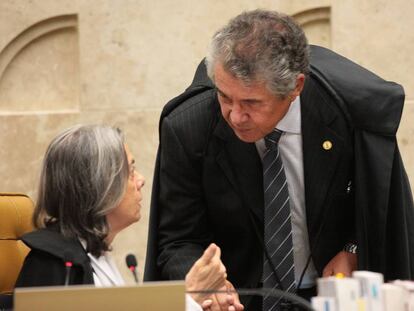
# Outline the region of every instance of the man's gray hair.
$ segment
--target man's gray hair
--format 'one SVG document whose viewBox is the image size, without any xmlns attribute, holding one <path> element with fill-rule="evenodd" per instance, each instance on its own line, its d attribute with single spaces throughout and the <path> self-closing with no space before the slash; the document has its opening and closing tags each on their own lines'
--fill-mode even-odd
<svg viewBox="0 0 414 311">
<path fill-rule="evenodd" d="M 38 191 L 38 197 L 33 218 L 36 227 L 54 227 L 64 236 L 70 238 L 80 238 L 86 241 L 88 251 L 95 255 L 99 256 L 109 248 L 105 241 L 109 231 L 106 215 L 113 209 L 117 207 L 125 194 L 129 173 L 129 167 L 122 133 L 119 129 L 100 125 L 77 125 L 65 130 L 52 140 L 45 155 L 43 163 Z"/>
<path fill-rule="evenodd" d="M 309 73 L 309 49 L 306 37 L 303 31 L 290 16 L 273 11 L 255 10 L 253 11 L 245 12 L 232 19 L 229 23 L 215 34 L 210 45 L 206 59 L 207 71 L 210 78 L 214 81 L 214 69 L 217 64 L 221 64 L 226 71 L 247 84 L 255 82 L 265 82 L 270 92 L 283 98 L 296 88 L 296 77 L 301 73 L 305 74 Z"/>
</svg>

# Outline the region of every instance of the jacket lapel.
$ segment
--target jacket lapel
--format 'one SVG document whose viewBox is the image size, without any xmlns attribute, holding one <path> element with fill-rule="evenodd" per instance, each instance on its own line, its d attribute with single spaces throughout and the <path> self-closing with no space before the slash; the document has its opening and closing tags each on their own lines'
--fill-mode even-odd
<svg viewBox="0 0 414 311">
<path fill-rule="evenodd" d="M 324 220 L 322 216 L 327 214 L 326 208 L 328 208 L 326 202 L 329 195 L 329 189 L 333 182 L 334 175 L 340 159 L 344 144 L 343 139 L 332 130 L 330 126 L 334 123 L 337 116 L 336 113 L 329 104 L 329 98 L 322 95 L 321 91 L 314 81 L 308 78 L 301 96 L 302 129 L 305 195 L 305 199 L 307 222 L 310 237 L 314 238 Z"/>
<path fill-rule="evenodd" d="M 243 203 L 254 216 L 259 224 L 263 221 L 263 194 L 262 165 L 254 143 L 246 143 L 239 140 L 232 130 L 227 124 L 225 120 L 220 116 L 214 134 L 221 139 L 223 146 L 216 156 L 216 160 L 218 164 L 231 184 Z"/>
</svg>

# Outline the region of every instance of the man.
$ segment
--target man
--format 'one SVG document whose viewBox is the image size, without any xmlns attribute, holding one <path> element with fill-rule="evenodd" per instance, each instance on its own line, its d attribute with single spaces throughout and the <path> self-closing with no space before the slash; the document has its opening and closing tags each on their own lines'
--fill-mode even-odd
<svg viewBox="0 0 414 311">
<path fill-rule="evenodd" d="M 354 269 L 367 269 L 384 273 L 386 279 L 413 278 L 413 203 L 409 184 L 402 162 L 395 137 L 402 111 L 404 93 L 399 85 L 385 81 L 341 56 L 320 47 L 309 47 L 304 33 L 290 17 L 276 12 L 258 10 L 240 14 L 217 32 L 212 41 L 206 63 L 200 64 L 192 85 L 164 108 L 160 125 L 160 144 L 154 183 L 146 273 L 146 279 L 181 279 L 208 243 L 214 242 L 221 247 L 223 264 L 227 267 L 228 278 L 236 288 L 272 287 L 295 293 L 307 298 L 315 294 L 316 278 L 341 272 L 349 276 Z M 287 302 L 265 296 L 262 301 L 241 297 L 248 310 L 278 310 Z"/>
</svg>

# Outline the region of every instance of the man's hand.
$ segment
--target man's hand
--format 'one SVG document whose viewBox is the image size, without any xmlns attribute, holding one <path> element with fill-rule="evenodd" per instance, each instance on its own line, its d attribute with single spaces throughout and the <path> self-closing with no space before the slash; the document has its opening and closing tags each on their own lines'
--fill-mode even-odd
<svg viewBox="0 0 414 311">
<path fill-rule="evenodd" d="M 210 299 L 211 301 L 211 305 L 210 303 L 206 309 L 203 305 L 203 310 L 214 311 L 244 311 L 244 306 L 240 302 L 238 294 L 235 291 L 235 289 L 231 282 L 226 281 L 226 285 L 222 288 L 217 290 L 223 291 L 227 291 L 227 293 L 217 293 L 213 295 Z"/>
<path fill-rule="evenodd" d="M 340 251 L 335 257 L 331 259 L 325 267 L 323 271 L 323 277 L 332 276 L 336 275 L 338 273 L 343 273 L 345 277 L 350 277 L 353 271 L 357 269 L 357 254 L 355 254 L 343 251 Z"/>
<path fill-rule="evenodd" d="M 221 251 L 219 247 L 214 244 L 210 244 L 210 246 L 205 250 L 203 255 L 196 261 L 186 276 L 185 281 L 187 291 L 212 290 L 216 290 L 226 286 L 226 280 L 227 276 L 226 269 L 220 259 Z M 200 305 L 212 294 L 190 293 L 191 297 Z"/>
</svg>

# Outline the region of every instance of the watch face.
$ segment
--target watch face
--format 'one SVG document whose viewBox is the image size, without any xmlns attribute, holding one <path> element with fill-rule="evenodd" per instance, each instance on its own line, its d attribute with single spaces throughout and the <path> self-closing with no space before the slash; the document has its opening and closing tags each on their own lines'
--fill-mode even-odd
<svg viewBox="0 0 414 311">
<path fill-rule="evenodd" d="M 345 245 L 344 250 L 344 251 L 355 254 L 357 253 L 357 245 L 352 243 L 349 243 Z"/>
</svg>

